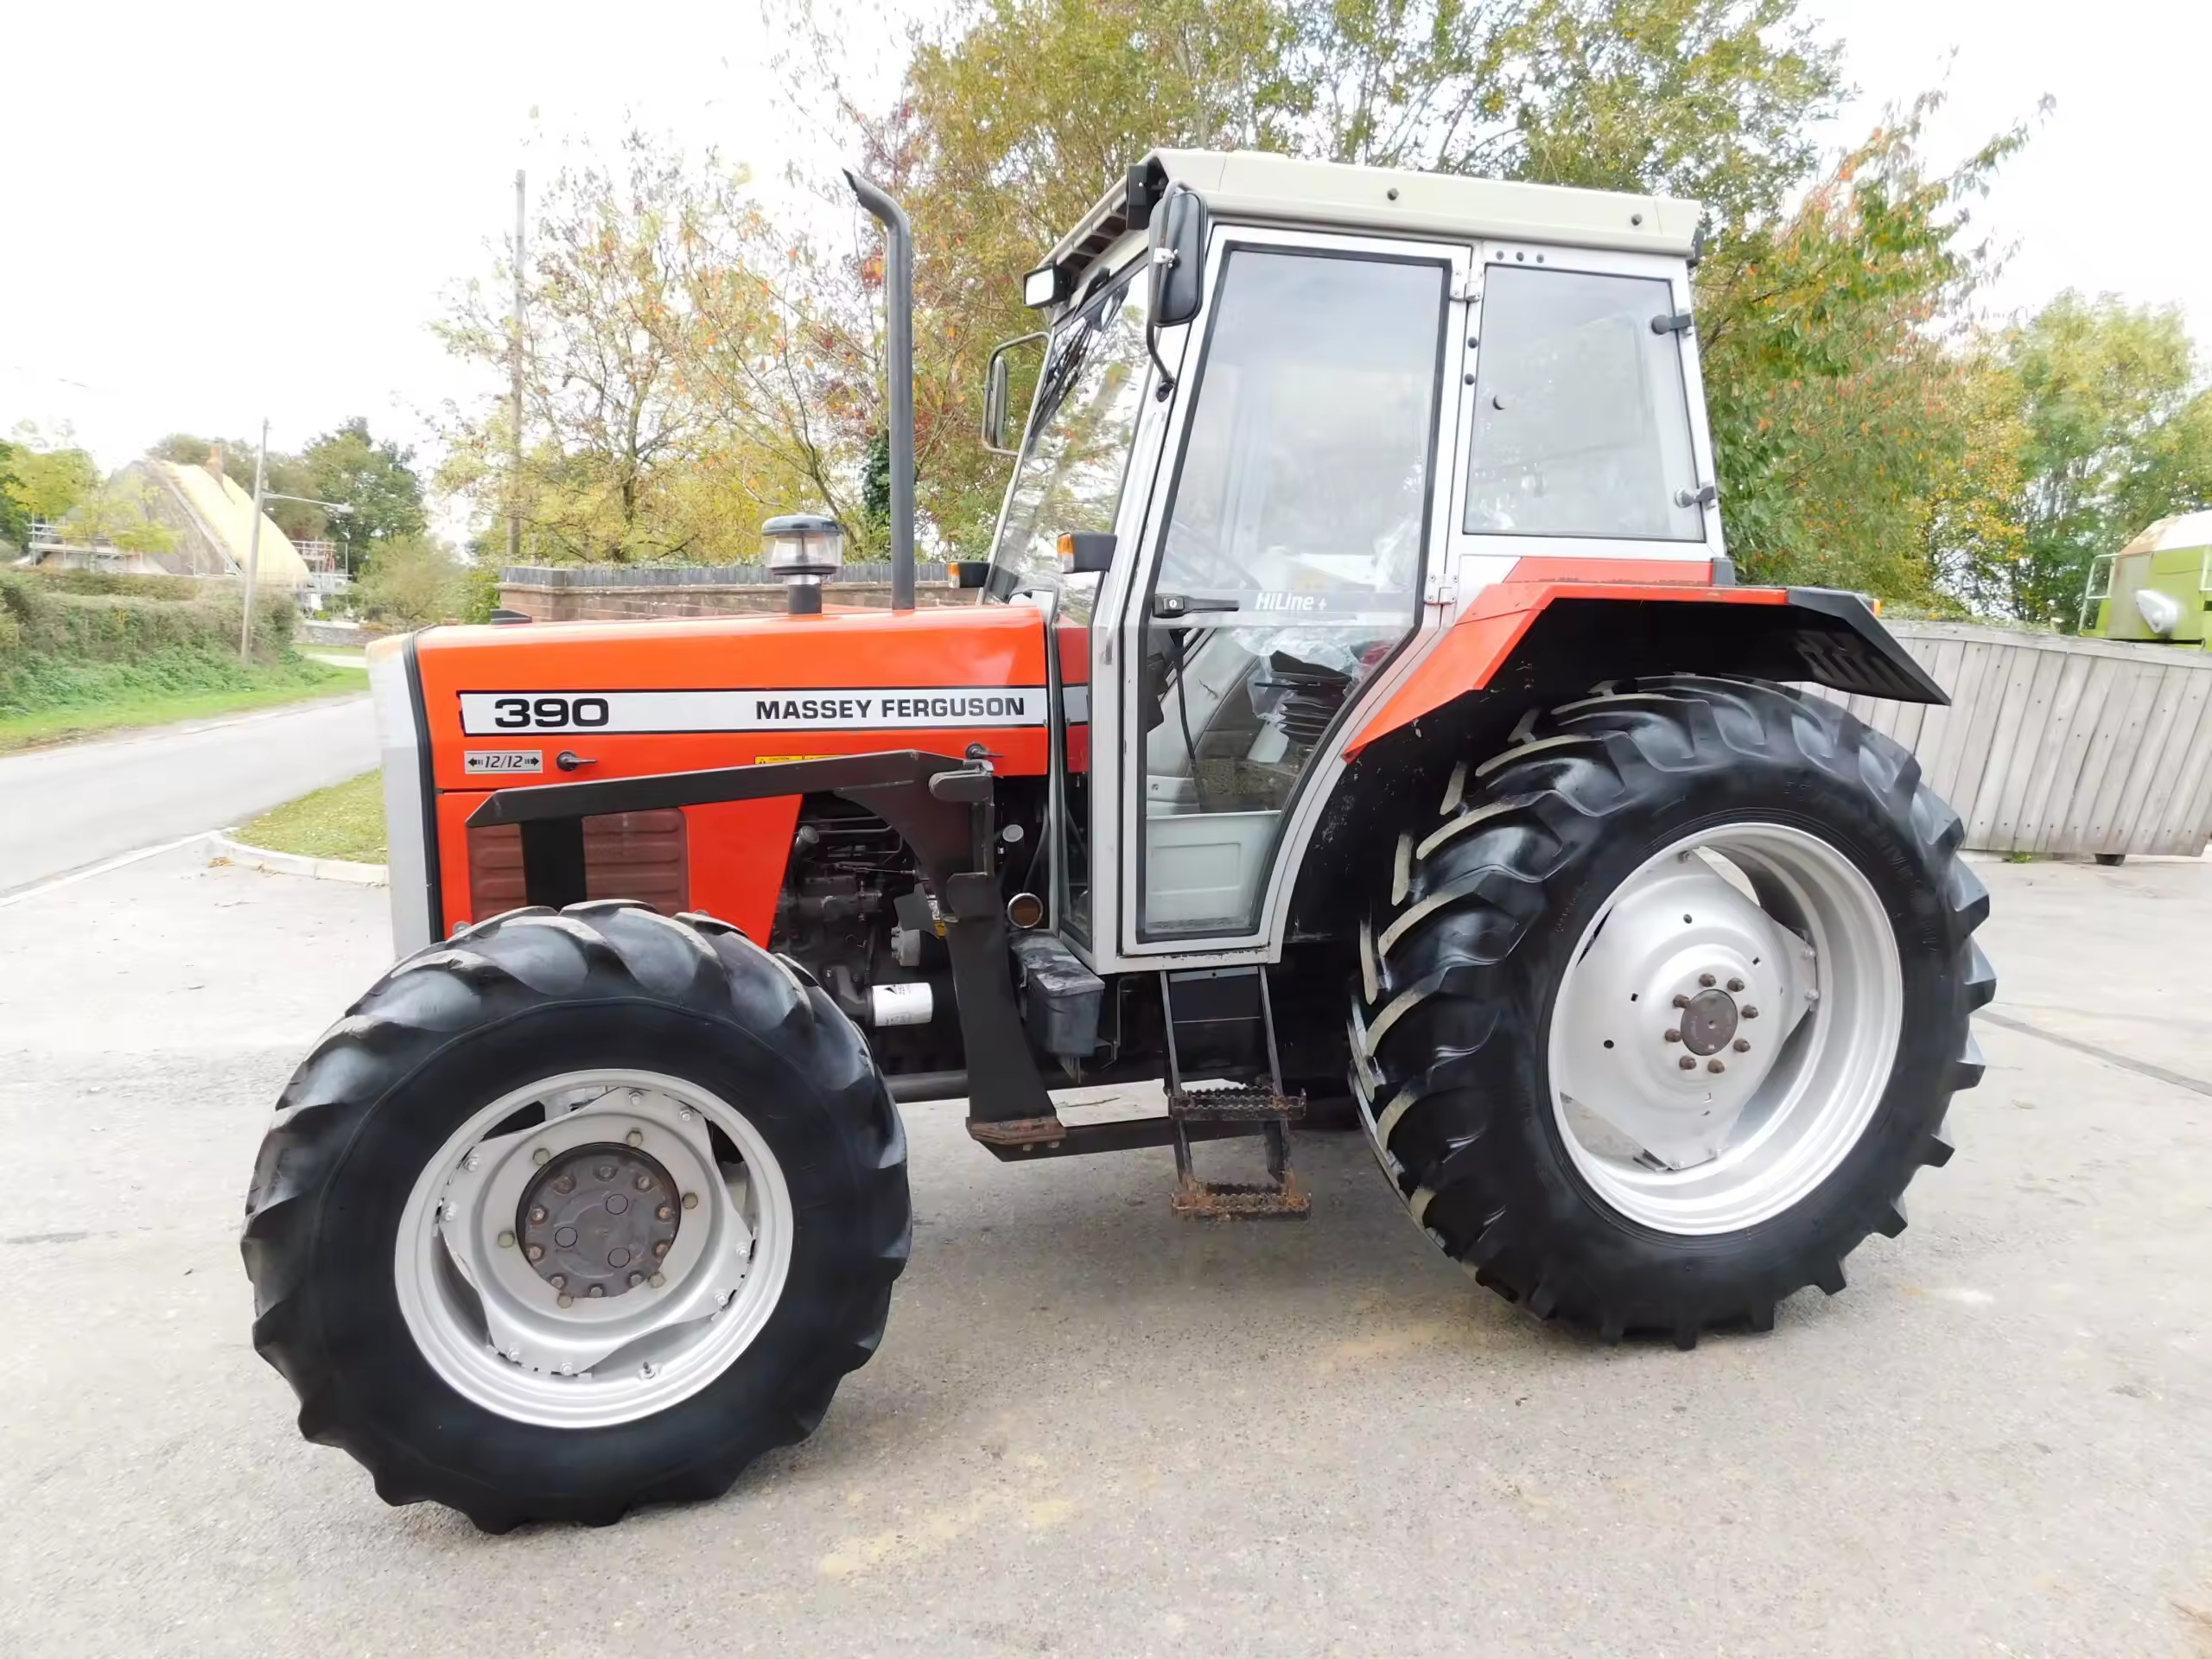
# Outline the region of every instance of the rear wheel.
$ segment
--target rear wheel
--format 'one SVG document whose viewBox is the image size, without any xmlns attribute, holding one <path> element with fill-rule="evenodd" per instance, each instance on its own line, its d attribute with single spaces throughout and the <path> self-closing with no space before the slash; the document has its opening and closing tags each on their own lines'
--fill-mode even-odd
<svg viewBox="0 0 2212 1659">
<path fill-rule="evenodd" d="M 1481 1281 L 1541 1316 L 1564 1318 L 1610 1336 L 1657 1330 L 1686 1344 L 1716 1324 L 1767 1327 L 1777 1300 L 1807 1284 L 1840 1290 L 1843 1257 L 1871 1231 L 1903 1229 L 1902 1192 L 1918 1168 L 1948 1158 L 1942 1124 L 1951 1094 L 1980 1075 L 1968 1018 L 1994 991 L 1994 976 L 1970 935 L 1986 912 L 1986 893 L 1958 858 L 1959 820 L 1923 787 L 1911 756 L 1831 704 L 1762 683 L 1673 678 L 1588 697 L 1528 722 L 1514 747 L 1455 773 L 1437 821 L 1408 832 L 1363 931 L 1351 1026 L 1355 1085 L 1376 1150 L 1418 1222 Z"/>
<path fill-rule="evenodd" d="M 909 1240 L 904 1143 L 894 1109 L 860 1036 L 818 988 L 723 925 L 619 903 L 516 912 L 480 925 L 395 967 L 325 1039 L 289 1084 L 257 1166 L 243 1248 L 257 1294 L 256 1346 L 299 1392 L 302 1432 L 365 1463 L 388 1502 L 442 1501 L 494 1531 L 531 1519 L 612 1522 L 637 1503 L 717 1496 L 758 1453 L 811 1433 L 842 1376 L 874 1352 Z"/>
</svg>

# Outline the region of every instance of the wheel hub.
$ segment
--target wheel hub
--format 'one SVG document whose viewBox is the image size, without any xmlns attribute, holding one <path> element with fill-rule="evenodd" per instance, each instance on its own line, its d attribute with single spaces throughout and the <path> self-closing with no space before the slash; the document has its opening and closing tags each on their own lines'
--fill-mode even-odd
<svg viewBox="0 0 2212 1659">
<path fill-rule="evenodd" d="M 1705 989 L 1688 998 L 1681 1016 L 1681 1042 L 1693 1056 L 1706 1057 L 1719 1053 L 1734 1039 L 1739 1020 L 1738 1006 L 1731 994 L 1717 988 Z"/>
<path fill-rule="evenodd" d="M 650 1281 L 675 1243 L 682 1212 L 677 1184 L 659 1161 L 641 1150 L 623 1145 L 595 1144 L 578 1147 L 545 1165 L 530 1185 L 518 1209 L 515 1229 L 529 1262 L 541 1277 L 564 1296 L 593 1299 L 616 1297 Z"/>
<path fill-rule="evenodd" d="M 1770 1071 L 1789 1029 L 1780 1013 L 1805 1006 L 1796 988 L 1809 949 L 1700 858 L 1678 855 L 1649 870 L 1624 887 L 1563 990 L 1554 1020 L 1565 1041 L 1556 1080 L 1565 1093 L 1630 1141 L 1645 1161 L 1678 1171 L 1714 1158 Z"/>
</svg>

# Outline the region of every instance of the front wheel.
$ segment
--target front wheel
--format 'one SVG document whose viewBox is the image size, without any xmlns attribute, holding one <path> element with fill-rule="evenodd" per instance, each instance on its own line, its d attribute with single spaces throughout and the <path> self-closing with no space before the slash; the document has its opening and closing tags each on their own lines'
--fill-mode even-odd
<svg viewBox="0 0 2212 1659">
<path fill-rule="evenodd" d="M 302 1431 L 365 1464 L 388 1502 L 441 1501 L 493 1531 L 528 1520 L 613 1521 L 638 1503 L 718 1496 L 757 1454 L 811 1433 L 842 1377 L 874 1351 L 910 1236 L 904 1140 L 894 1109 L 860 1035 L 817 987 L 724 925 L 616 902 L 516 912 L 480 925 L 396 966 L 323 1039 L 289 1084 L 256 1166 L 243 1245 L 257 1300 L 256 1346 L 298 1391 Z"/>
<path fill-rule="evenodd" d="M 1994 975 L 1971 936 L 1987 912 L 1986 890 L 1958 857 L 1959 819 L 1923 786 L 1912 756 L 1833 705 L 1771 685 L 1679 677 L 1594 695 L 1528 722 L 1514 747 L 1454 774 L 1436 820 L 1407 832 L 1362 932 L 1351 1027 L 1355 1090 L 1378 1155 L 1428 1236 L 1509 1300 L 1612 1337 L 1655 1330 L 1688 1345 L 1711 1325 L 1770 1326 L 1777 1301 L 1805 1285 L 1842 1289 L 1842 1260 L 1870 1232 L 1903 1230 L 1902 1192 L 1919 1168 L 1948 1158 L 1942 1122 L 1952 1093 L 1980 1078 L 1969 1016 L 1994 993 Z"/>
</svg>

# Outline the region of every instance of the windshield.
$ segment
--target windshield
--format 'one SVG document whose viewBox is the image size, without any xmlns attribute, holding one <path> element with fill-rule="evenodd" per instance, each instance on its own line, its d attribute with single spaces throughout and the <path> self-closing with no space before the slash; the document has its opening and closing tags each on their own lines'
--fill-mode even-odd
<svg viewBox="0 0 2212 1659">
<path fill-rule="evenodd" d="M 1125 275 L 1065 321 L 1054 335 L 1040 377 L 1029 429 L 994 550 L 994 592 L 1059 580 L 1058 537 L 1071 532 L 1111 532 L 1138 414 L 1146 365 L 1144 289 Z"/>
</svg>

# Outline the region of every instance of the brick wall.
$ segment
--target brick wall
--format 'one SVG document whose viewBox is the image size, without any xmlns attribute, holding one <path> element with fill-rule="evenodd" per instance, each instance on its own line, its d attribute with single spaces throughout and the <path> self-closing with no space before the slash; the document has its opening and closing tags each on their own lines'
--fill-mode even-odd
<svg viewBox="0 0 2212 1659">
<path fill-rule="evenodd" d="M 750 569 L 724 569 L 663 566 L 620 569 L 603 567 L 512 568 L 502 570 L 499 605 L 541 621 L 623 620 L 783 613 L 788 605 L 785 587 Z M 886 609 L 891 601 L 887 572 L 863 566 L 845 574 L 861 579 L 837 582 L 823 588 L 825 604 Z M 918 571 L 917 605 L 973 604 L 979 593 L 948 587 L 942 565 L 922 565 Z"/>
</svg>

